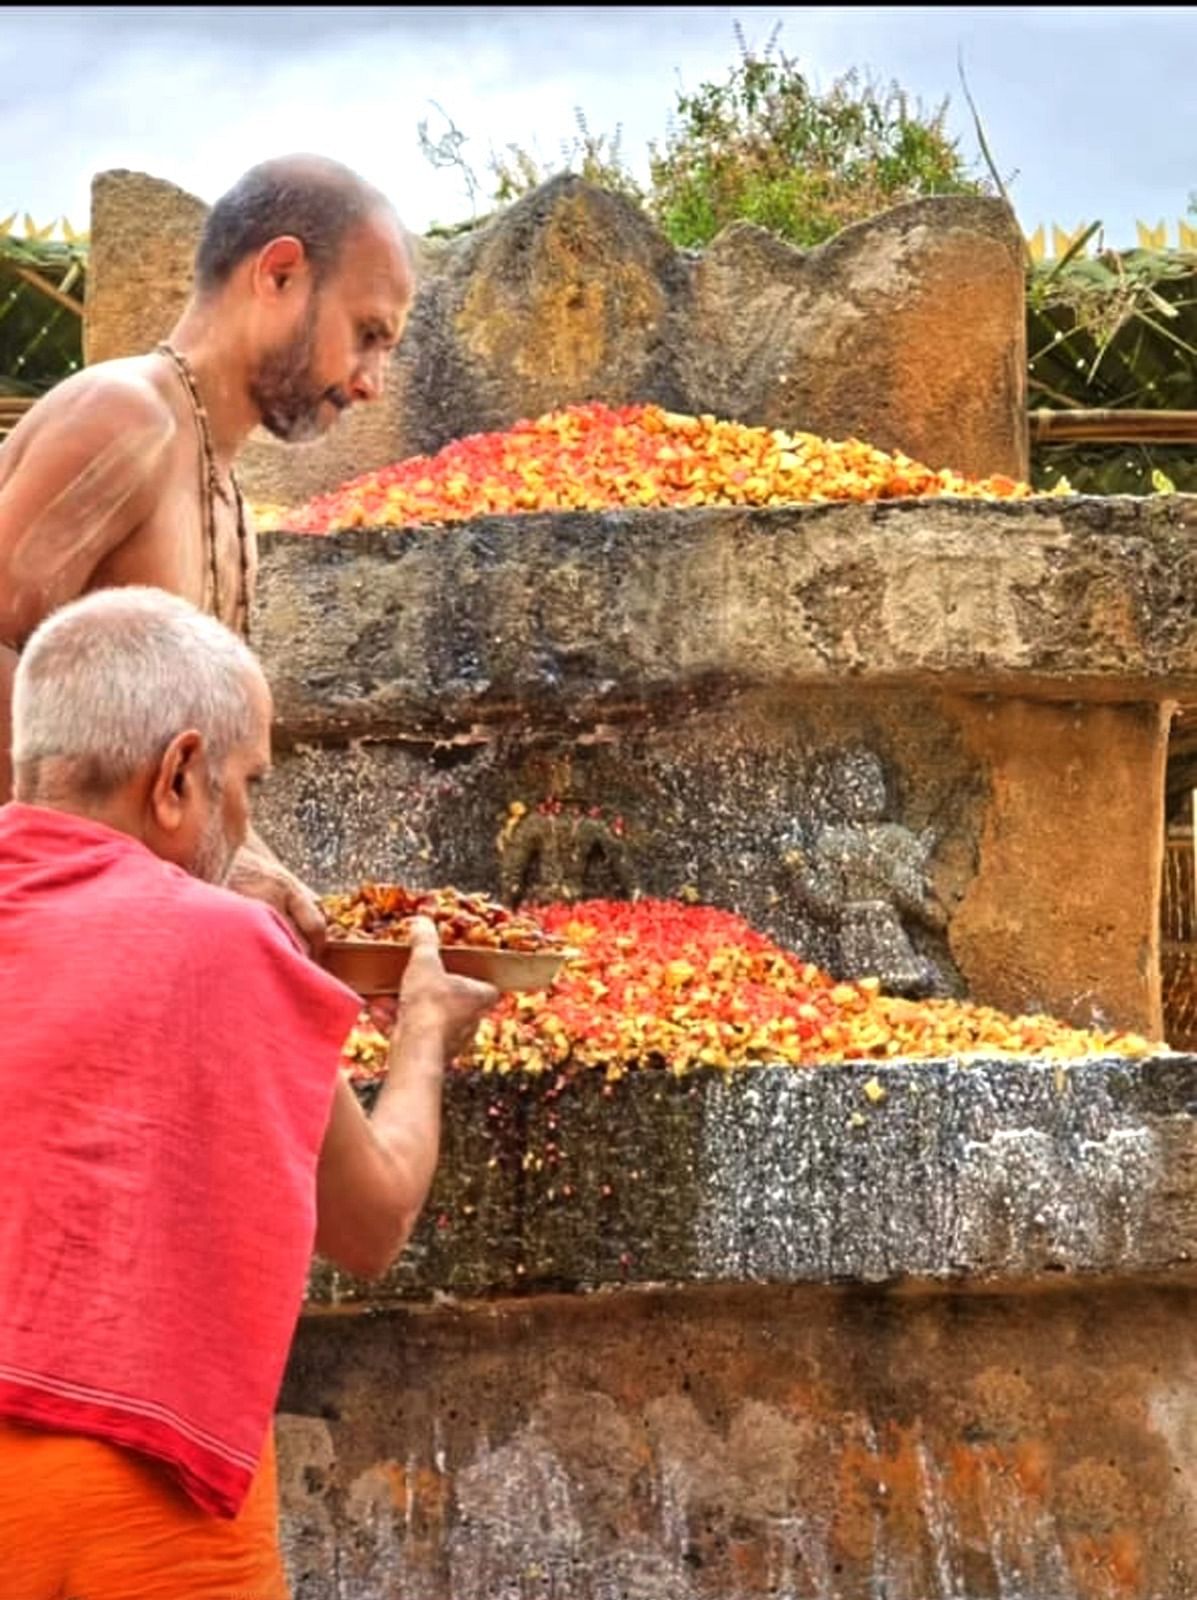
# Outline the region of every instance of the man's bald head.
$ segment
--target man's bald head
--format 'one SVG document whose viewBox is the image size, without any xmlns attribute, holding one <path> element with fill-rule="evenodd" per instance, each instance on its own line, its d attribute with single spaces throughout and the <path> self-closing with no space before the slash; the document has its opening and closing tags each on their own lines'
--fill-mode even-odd
<svg viewBox="0 0 1197 1600">
<path fill-rule="evenodd" d="M 326 276 L 337 263 L 347 236 L 373 218 L 386 216 L 402 234 L 403 230 L 391 204 L 384 195 L 343 164 L 316 155 L 295 155 L 268 160 L 252 168 L 215 204 L 207 218 L 195 262 L 196 289 L 203 296 L 217 291 L 226 284 L 238 265 L 276 239 L 290 236 L 300 241 L 317 280 Z"/>
<path fill-rule="evenodd" d="M 224 384 L 239 380 L 258 421 L 277 438 L 294 443 L 318 438 L 354 403 L 379 399 L 384 389 L 388 357 L 402 335 L 413 296 L 413 254 L 408 236 L 386 197 L 346 167 L 323 157 L 304 155 L 274 159 L 251 169 L 211 211 L 197 255 L 196 323 L 202 332 L 217 328 L 225 349 L 218 375 Z"/>
</svg>

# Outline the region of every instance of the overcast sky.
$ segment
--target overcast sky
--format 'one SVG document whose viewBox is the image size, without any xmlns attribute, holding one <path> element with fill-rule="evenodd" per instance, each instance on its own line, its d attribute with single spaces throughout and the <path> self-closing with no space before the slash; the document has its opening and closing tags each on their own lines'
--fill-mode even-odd
<svg viewBox="0 0 1197 1600">
<path fill-rule="evenodd" d="M 64 211 L 77 227 L 87 226 L 91 176 L 105 168 L 128 167 L 166 178 L 211 202 L 257 159 L 310 149 L 348 162 L 389 194 L 414 229 L 470 214 L 466 193 L 456 174 L 435 171 L 420 153 L 416 124 L 428 116 L 434 135 L 446 127 L 430 102 L 438 101 L 469 140 L 465 153 L 484 176 L 489 150 L 515 141 L 551 158 L 573 131 L 573 108 L 581 106 L 594 132 L 623 126 L 625 149 L 643 171 L 648 141 L 663 136 L 677 89 L 722 77 L 735 55 L 733 19 L 760 45 L 780 20 L 782 44 L 822 87 L 853 66 L 893 79 L 930 105 L 950 95 L 949 125 L 970 160 L 979 154 L 956 70 L 959 51 L 1000 169 L 1016 175 L 1011 194 L 1025 228 L 1102 218 L 1111 245 L 1133 244 L 1136 218 L 1168 221 L 1170 244 L 1197 181 L 1197 7 L 773 7 L 150 7 L 4 7 L 0 25 L 3 139 L 0 143 L 0 215 L 28 209 L 40 223 Z"/>
</svg>

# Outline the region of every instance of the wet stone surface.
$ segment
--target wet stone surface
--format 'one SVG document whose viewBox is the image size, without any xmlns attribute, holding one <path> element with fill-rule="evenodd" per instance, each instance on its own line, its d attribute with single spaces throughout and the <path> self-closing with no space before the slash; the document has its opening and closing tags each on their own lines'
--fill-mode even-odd
<svg viewBox="0 0 1197 1600">
<path fill-rule="evenodd" d="M 1051 1291 L 970 1293 L 958 1284 L 909 1293 L 883 1287 L 703 1286 L 394 1307 L 371 1315 L 310 1317 L 298 1329 L 278 1421 L 283 1545 L 295 1600 L 791 1600 L 1194 1600 L 1197 1590 L 1194 1442 L 1197 1437 L 1197 1290 L 1187 1284 L 1073 1282 L 1056 1276 Z"/>
<path fill-rule="evenodd" d="M 447 1084 L 442 1157 L 434 1189 L 416 1235 L 397 1267 L 377 1285 L 360 1284 L 318 1263 L 310 1288 L 310 1304 L 430 1299 L 440 1292 L 469 1297 L 634 1283 L 890 1283 L 904 1280 L 1018 1282 L 1059 1273 L 1151 1274 L 1186 1269 L 1197 1253 L 1197 1057 L 1179 1056 L 1144 1060 L 923 1062 L 699 1072 L 683 1079 L 645 1070 L 608 1085 L 595 1072 L 561 1084 L 548 1078 L 456 1076 Z"/>
<path fill-rule="evenodd" d="M 313 885 L 328 892 L 370 877 L 432 887 L 449 882 L 512 902 L 594 898 L 693 898 L 739 912 L 759 929 L 838 973 L 893 949 L 893 977 L 933 975 L 925 987 L 959 994 L 964 983 L 947 947 L 944 908 L 956 906 L 974 869 L 985 780 L 949 715 L 925 695 L 881 690 L 866 698 L 833 691 L 809 695 L 800 706 L 781 698 L 742 695 L 731 705 L 623 727 L 594 742 L 530 741 L 511 731 L 457 745 L 371 741 L 342 746 L 303 743 L 280 751 L 260 820 L 266 838 Z M 843 741 L 854 742 L 848 764 L 884 768 L 886 821 L 853 823 L 841 786 Z M 550 800 L 561 808 L 556 817 L 539 813 Z M 508 831 L 513 806 L 527 810 Z"/>
</svg>

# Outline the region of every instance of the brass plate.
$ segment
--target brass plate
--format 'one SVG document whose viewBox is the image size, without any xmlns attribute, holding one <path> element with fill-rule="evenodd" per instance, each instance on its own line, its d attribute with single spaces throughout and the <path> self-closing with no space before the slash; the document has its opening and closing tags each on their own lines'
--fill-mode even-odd
<svg viewBox="0 0 1197 1600">
<path fill-rule="evenodd" d="M 562 950 L 534 953 L 472 947 L 441 946 L 439 952 L 445 971 L 487 982 L 502 992 L 547 989 L 569 952 Z M 397 942 L 356 939 L 329 939 L 321 961 L 326 970 L 364 998 L 396 995 L 411 949 Z"/>
</svg>

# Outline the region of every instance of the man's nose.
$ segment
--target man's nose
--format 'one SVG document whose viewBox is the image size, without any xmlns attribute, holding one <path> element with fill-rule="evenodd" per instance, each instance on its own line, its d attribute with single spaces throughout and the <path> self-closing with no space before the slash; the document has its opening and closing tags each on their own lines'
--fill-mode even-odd
<svg viewBox="0 0 1197 1600">
<path fill-rule="evenodd" d="M 358 368 L 350 387 L 351 394 L 355 401 L 373 401 L 381 398 L 385 385 L 385 356 L 380 353 L 366 358 Z"/>
</svg>

